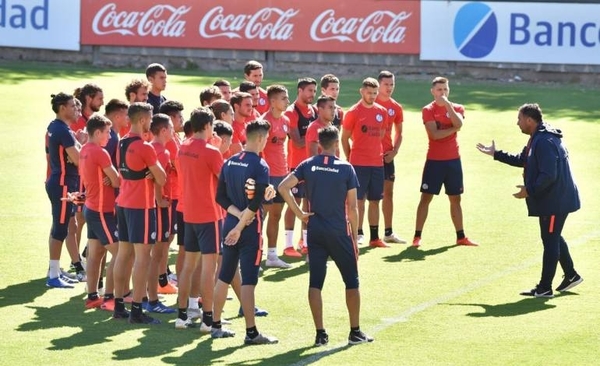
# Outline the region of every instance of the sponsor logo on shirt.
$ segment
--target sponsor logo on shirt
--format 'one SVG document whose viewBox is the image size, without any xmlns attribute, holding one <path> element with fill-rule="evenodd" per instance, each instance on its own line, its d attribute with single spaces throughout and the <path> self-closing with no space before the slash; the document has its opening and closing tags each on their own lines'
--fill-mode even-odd
<svg viewBox="0 0 600 366">
<path fill-rule="evenodd" d="M 319 171 L 337 173 L 339 173 L 339 169 L 331 168 L 327 167 L 313 166 L 311 169 L 312 172 Z"/>
<path fill-rule="evenodd" d="M 233 161 L 229 160 L 228 162 L 228 166 L 234 165 L 235 166 L 239 166 L 247 168 L 248 167 L 248 163 L 245 163 Z"/>
</svg>

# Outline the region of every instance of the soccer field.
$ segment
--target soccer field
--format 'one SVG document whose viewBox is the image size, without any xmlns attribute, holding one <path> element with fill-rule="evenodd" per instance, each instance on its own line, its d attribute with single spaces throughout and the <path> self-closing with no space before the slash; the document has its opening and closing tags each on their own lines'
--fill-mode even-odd
<svg viewBox="0 0 600 366">
<path fill-rule="evenodd" d="M 44 189 L 45 165 L 43 138 L 47 124 L 55 117 L 50 105 L 50 93 L 69 92 L 90 81 L 103 87 L 105 99 L 124 98 L 124 86 L 131 78 L 143 76 L 143 70 L 102 70 L 72 65 L 0 64 L 0 108 L 2 139 L 0 146 L 0 225 L 0 323 L 4 338 L 0 347 L 0 365 L 63 365 L 76 363 L 144 365 L 164 364 L 291 365 L 323 364 L 328 365 L 589 365 L 598 363 L 600 293 L 594 291 L 600 279 L 600 227 L 600 196 L 596 194 L 600 173 L 598 90 L 574 85 L 535 85 L 523 83 L 476 82 L 450 78 L 450 100 L 466 106 L 466 118 L 459 136 L 465 179 L 465 193 L 462 200 L 466 235 L 482 244 L 478 247 L 456 247 L 447 198 L 441 194 L 431 205 L 420 249 L 394 244 L 390 249 L 361 247 L 359 264 L 362 301 L 361 328 L 376 339 L 372 344 L 347 347 L 348 324 L 343 283 L 332 262 L 323 293 L 325 308 L 324 319 L 331 340 L 326 348 L 313 348 L 314 330 L 307 299 L 308 271 L 304 261 L 294 261 L 292 269 L 265 269 L 257 287 L 257 304 L 271 313 L 265 318 L 257 318 L 258 329 L 279 338 L 277 346 L 243 347 L 244 320 L 237 317 L 238 300 L 227 301 L 224 316 L 231 319 L 235 338 L 213 340 L 195 330 L 175 330 L 174 315 L 158 315 L 164 324 L 150 327 L 134 326 L 110 319 L 111 313 L 84 309 L 84 284 L 65 290 L 44 287 L 48 258 L 48 234 L 51 221 L 50 206 Z M 570 246 L 576 269 L 586 281 L 571 292 L 548 299 L 522 298 L 518 293 L 533 286 L 540 277 L 542 247 L 536 218 L 527 218 L 525 203 L 512 197 L 523 171 L 496 162 L 474 149 L 477 142 L 488 144 L 494 138 L 499 149 L 519 152 L 528 140 L 516 125 L 518 107 L 525 102 L 539 102 L 547 122 L 563 130 L 582 201 L 582 209 L 568 218 L 563 234 Z M 430 102 L 429 79 L 409 80 L 399 76 L 394 96 L 405 108 L 404 140 L 396 161 L 394 231 L 402 237 L 412 239 L 422 168 L 427 147 L 427 137 L 421 119 L 421 107 Z M 200 89 L 223 77 L 237 85 L 242 74 L 170 71 L 165 96 L 183 102 L 186 116 L 198 103 Z M 340 105 L 346 108 L 358 101 L 358 85 L 363 76 L 377 76 L 378 69 L 370 75 L 357 75 L 352 79 L 341 79 Z M 284 82 L 294 100 L 296 79 L 301 76 L 318 78 L 322 75 L 272 75 L 267 70 L 265 84 Z M 175 305 L 176 295 L 167 295 L 163 300 L 169 306 Z M 61 265 L 68 268 L 68 256 L 64 248 Z M 558 286 L 562 273 L 559 268 L 553 287 Z"/>
</svg>

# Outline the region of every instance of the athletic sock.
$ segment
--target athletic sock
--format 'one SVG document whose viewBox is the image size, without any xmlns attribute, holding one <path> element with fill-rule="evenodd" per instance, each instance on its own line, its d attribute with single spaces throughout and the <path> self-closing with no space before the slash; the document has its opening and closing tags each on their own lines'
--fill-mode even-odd
<svg viewBox="0 0 600 366">
<path fill-rule="evenodd" d="M 307 240 L 307 230 L 304 230 L 303 228 L 302 233 L 303 245 L 306 246 L 308 245 Z"/>
<path fill-rule="evenodd" d="M 60 268 L 60 261 L 58 260 L 50 260 L 49 263 L 49 278 L 55 278 L 59 277 L 61 273 Z"/>
<path fill-rule="evenodd" d="M 277 253 L 277 252 L 276 248 L 268 248 L 267 257 L 267 259 L 272 260 L 276 260 L 278 258 Z"/>
<path fill-rule="evenodd" d="M 98 287 L 99 289 L 104 288 L 103 278 L 101 277 L 100 276 L 98 283 Z"/>
<path fill-rule="evenodd" d="M 104 296 L 104 301 L 108 301 L 109 300 L 114 299 L 114 295 L 111 293 L 105 293 Z"/>
<path fill-rule="evenodd" d="M 356 327 L 351 327 L 351 332 L 360 332 L 360 327 L 358 326 Z"/>
<path fill-rule="evenodd" d="M 293 242 L 293 237 L 294 231 L 292 230 L 285 230 L 285 248 L 292 248 L 294 247 Z"/>
<path fill-rule="evenodd" d="M 131 316 L 134 317 L 140 317 L 142 314 L 142 310 L 141 303 L 133 302 L 132 301 L 131 312 Z"/>
<path fill-rule="evenodd" d="M 378 240 L 379 238 L 378 234 L 378 230 L 379 226 L 377 225 L 372 225 L 374 226 L 369 226 L 370 230 L 370 241 Z"/>
<path fill-rule="evenodd" d="M 394 233 L 393 232 L 392 228 L 385 228 L 385 230 L 384 235 L 386 236 L 390 236 Z"/>
<path fill-rule="evenodd" d="M 457 238 L 457 240 L 464 239 L 465 237 L 465 235 L 464 230 L 459 230 L 456 232 Z"/>
<path fill-rule="evenodd" d="M 222 324 L 220 319 L 219 321 L 213 321 L 212 326 L 212 328 L 216 329 L 220 329 L 222 328 Z"/>
<path fill-rule="evenodd" d="M 202 315 L 202 322 L 207 325 L 210 326 L 212 326 L 213 322 L 212 316 L 212 312 L 208 312 L 204 311 Z"/>
<path fill-rule="evenodd" d="M 316 329 L 316 333 L 319 334 L 325 334 L 326 332 L 326 330 L 324 329 Z"/>
<path fill-rule="evenodd" d="M 246 330 L 246 335 L 250 338 L 252 339 L 257 337 L 259 334 L 257 329 L 256 326 L 252 326 L 254 327 L 248 328 Z"/>
<path fill-rule="evenodd" d="M 414 236 L 416 238 L 420 238 L 422 234 L 422 231 L 420 230 L 416 230 Z"/>
<path fill-rule="evenodd" d="M 167 273 L 162 273 L 164 274 L 160 274 L 158 279 L 159 285 L 160 287 L 164 287 L 168 285 L 168 282 Z"/>
<path fill-rule="evenodd" d="M 358 235 L 364 235 L 364 233 L 363 229 L 358 229 L 357 234 Z"/>
<path fill-rule="evenodd" d="M 188 308 L 193 309 L 199 309 L 198 303 L 198 299 L 195 297 L 189 297 L 188 300 Z"/>
<path fill-rule="evenodd" d="M 88 296 L 88 300 L 94 300 L 98 299 L 98 292 L 91 292 L 93 293 L 88 293 L 87 298 Z"/>
<path fill-rule="evenodd" d="M 179 308 L 178 311 L 178 318 L 185 321 L 186 320 L 188 319 L 187 313 L 187 309 L 185 308 Z"/>
<path fill-rule="evenodd" d="M 77 261 L 79 262 L 72 263 L 77 273 L 85 271 L 81 262 L 82 261 Z"/>
<path fill-rule="evenodd" d="M 125 311 L 124 300 L 123 298 L 115 298 L 115 312 L 123 312 Z"/>
</svg>

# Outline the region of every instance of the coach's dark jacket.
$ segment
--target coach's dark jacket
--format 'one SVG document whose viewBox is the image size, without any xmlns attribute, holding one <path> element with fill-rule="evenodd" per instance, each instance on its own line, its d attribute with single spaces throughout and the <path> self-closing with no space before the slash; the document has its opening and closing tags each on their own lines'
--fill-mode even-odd
<svg viewBox="0 0 600 366">
<path fill-rule="evenodd" d="M 577 187 L 573 179 L 570 168 L 567 150 L 562 143 L 562 132 L 542 122 L 535 133 L 531 137 L 529 143 L 520 154 L 511 154 L 501 151 L 496 151 L 493 159 L 517 167 L 524 167 L 524 183 L 528 195 L 526 199 L 529 216 L 546 216 L 558 214 L 566 214 L 576 211 L 580 208 L 580 201 Z"/>
</svg>

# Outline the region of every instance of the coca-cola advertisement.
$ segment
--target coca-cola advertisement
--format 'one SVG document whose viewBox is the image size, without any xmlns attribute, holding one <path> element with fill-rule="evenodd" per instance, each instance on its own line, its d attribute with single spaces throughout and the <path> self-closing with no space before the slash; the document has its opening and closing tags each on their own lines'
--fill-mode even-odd
<svg viewBox="0 0 600 366">
<path fill-rule="evenodd" d="M 180 0 L 161 1 L 123 0 L 82 0 L 81 45 L 105 45 L 225 49 L 366 53 L 418 54 L 420 41 L 420 0 L 356 0 L 334 1 L 310 0 L 272 0 L 268 1 L 236 0 L 223 1 L 217 0 L 188 1 Z"/>
</svg>

